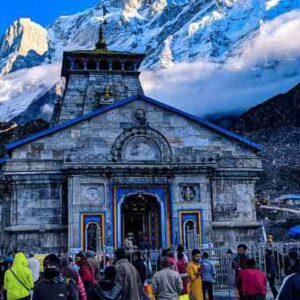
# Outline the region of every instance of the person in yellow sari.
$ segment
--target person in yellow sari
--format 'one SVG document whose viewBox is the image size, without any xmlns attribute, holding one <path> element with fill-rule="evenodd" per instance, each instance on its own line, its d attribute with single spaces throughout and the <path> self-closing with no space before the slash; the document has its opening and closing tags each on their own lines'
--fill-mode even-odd
<svg viewBox="0 0 300 300">
<path fill-rule="evenodd" d="M 200 262 L 201 257 L 200 250 L 196 249 L 195 248 L 192 252 L 192 261 L 188 264 L 187 269 L 187 273 L 189 278 L 190 286 L 189 284 L 190 290 L 190 299 L 193 300 L 203 300 L 202 282 L 201 275 L 201 266 L 199 262 Z"/>
</svg>

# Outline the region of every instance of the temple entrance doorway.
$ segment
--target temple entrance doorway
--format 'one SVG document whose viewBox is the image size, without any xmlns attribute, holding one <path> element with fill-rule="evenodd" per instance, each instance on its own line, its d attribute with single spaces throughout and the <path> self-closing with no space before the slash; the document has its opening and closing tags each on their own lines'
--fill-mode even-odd
<svg viewBox="0 0 300 300">
<path fill-rule="evenodd" d="M 122 234 L 124 240 L 128 233 L 132 233 L 134 237 L 134 244 L 140 248 L 144 248 L 148 244 L 151 249 L 161 249 L 161 221 L 160 204 L 155 196 L 150 195 L 142 193 L 138 193 L 136 194 L 130 195 L 125 198 L 121 208 L 122 210 L 122 219 L 123 223 Z"/>
</svg>

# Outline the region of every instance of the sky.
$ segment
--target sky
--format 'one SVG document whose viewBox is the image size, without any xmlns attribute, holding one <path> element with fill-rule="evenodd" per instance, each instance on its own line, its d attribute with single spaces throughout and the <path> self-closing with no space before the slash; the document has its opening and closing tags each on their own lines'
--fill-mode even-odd
<svg viewBox="0 0 300 300">
<path fill-rule="evenodd" d="M 34 21 L 44 26 L 51 24 L 58 16 L 72 14 L 93 6 L 100 1 L 98 0 L 31 0 L 0 0 L 0 36 L 4 33 L 8 26 L 15 20 L 21 17 L 30 17 Z"/>
</svg>

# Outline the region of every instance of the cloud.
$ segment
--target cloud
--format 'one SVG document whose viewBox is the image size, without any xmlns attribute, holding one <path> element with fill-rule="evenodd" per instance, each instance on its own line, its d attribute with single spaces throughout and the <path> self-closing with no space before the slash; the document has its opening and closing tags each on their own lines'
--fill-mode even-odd
<svg viewBox="0 0 300 300">
<path fill-rule="evenodd" d="M 257 104 L 277 94 L 285 92 L 300 82 L 300 11 L 296 10 L 285 14 L 269 22 L 262 23 L 257 35 L 245 42 L 238 52 L 232 54 L 225 64 L 214 63 L 207 61 L 199 61 L 195 63 L 186 63 L 176 64 L 172 68 L 155 72 L 150 71 L 142 73 L 142 82 L 146 94 L 174 106 L 197 115 L 204 116 L 210 114 L 223 114 L 240 113 Z"/>
<path fill-rule="evenodd" d="M 60 65 L 57 64 L 53 65 L 46 65 L 35 67 L 28 69 L 23 69 L 10 74 L 0 79 L 0 121 L 8 121 L 26 109 L 33 100 L 42 96 L 54 86 L 54 84 L 60 80 Z"/>
</svg>

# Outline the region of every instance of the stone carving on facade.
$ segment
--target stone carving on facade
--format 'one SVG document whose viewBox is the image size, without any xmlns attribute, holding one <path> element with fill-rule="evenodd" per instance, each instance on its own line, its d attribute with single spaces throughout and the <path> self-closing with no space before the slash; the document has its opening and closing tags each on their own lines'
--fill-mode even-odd
<svg viewBox="0 0 300 300">
<path fill-rule="evenodd" d="M 101 184 L 81 184 L 81 191 L 80 195 L 82 195 L 79 197 L 75 195 L 74 197 L 77 198 L 77 202 L 80 203 L 93 204 L 91 205 L 98 204 L 96 205 L 103 204 L 104 200 L 104 186 Z"/>
<path fill-rule="evenodd" d="M 100 193 L 98 189 L 94 187 L 90 187 L 85 190 L 85 197 L 89 200 L 93 201 L 97 201 L 99 199 Z"/>
<path fill-rule="evenodd" d="M 171 149 L 169 144 L 165 138 L 160 133 L 153 129 L 149 127 L 135 127 L 128 129 L 124 130 L 122 134 L 118 137 L 113 146 L 111 151 L 112 159 L 114 162 L 122 160 L 153 160 L 166 162 L 167 161 L 169 162 L 172 155 Z"/>
<path fill-rule="evenodd" d="M 193 164 L 193 163 L 202 164 L 216 164 L 219 159 L 219 156 L 209 156 L 183 155 L 176 155 L 172 154 L 167 142 L 163 141 L 159 144 L 150 139 L 149 136 L 140 135 L 136 131 L 136 138 L 131 139 L 127 144 L 127 148 L 124 149 L 124 141 L 132 137 L 130 133 L 126 131 L 126 132 L 122 134 L 122 139 L 118 138 L 113 147 L 110 153 L 106 155 L 102 154 L 82 153 L 79 151 L 69 151 L 64 156 L 64 162 L 66 165 L 81 164 L 92 165 L 106 163 L 113 163 L 121 160 L 122 159 L 129 161 L 137 161 L 141 160 L 156 161 L 161 161 L 165 163 L 178 164 L 188 163 Z"/>
<path fill-rule="evenodd" d="M 195 198 L 195 190 L 193 186 L 185 186 L 181 188 L 181 192 L 182 196 L 185 201 L 193 201 Z"/>
<path fill-rule="evenodd" d="M 134 138 L 130 141 L 127 144 L 124 150 L 124 159 L 128 161 L 136 160 L 138 161 L 147 160 L 151 160 L 156 161 L 160 160 L 160 152 L 157 145 L 150 140 L 143 137 L 139 137 L 141 138 Z"/>
<path fill-rule="evenodd" d="M 142 126 L 146 125 L 147 121 L 147 119 L 146 112 L 144 110 L 139 108 L 139 109 L 134 110 L 133 113 L 133 120 Z"/>
<path fill-rule="evenodd" d="M 181 198 L 184 201 L 190 202 L 191 201 L 199 201 L 200 199 L 200 190 L 199 185 L 195 184 L 181 184 L 179 190 Z"/>
<path fill-rule="evenodd" d="M 74 152 L 69 151 L 69 152 L 66 153 L 64 157 L 64 163 L 69 164 L 82 164 L 80 163 L 90 164 L 101 163 L 106 162 L 111 160 L 111 155 L 96 154 L 90 153 L 82 153 L 78 151 Z"/>
</svg>

